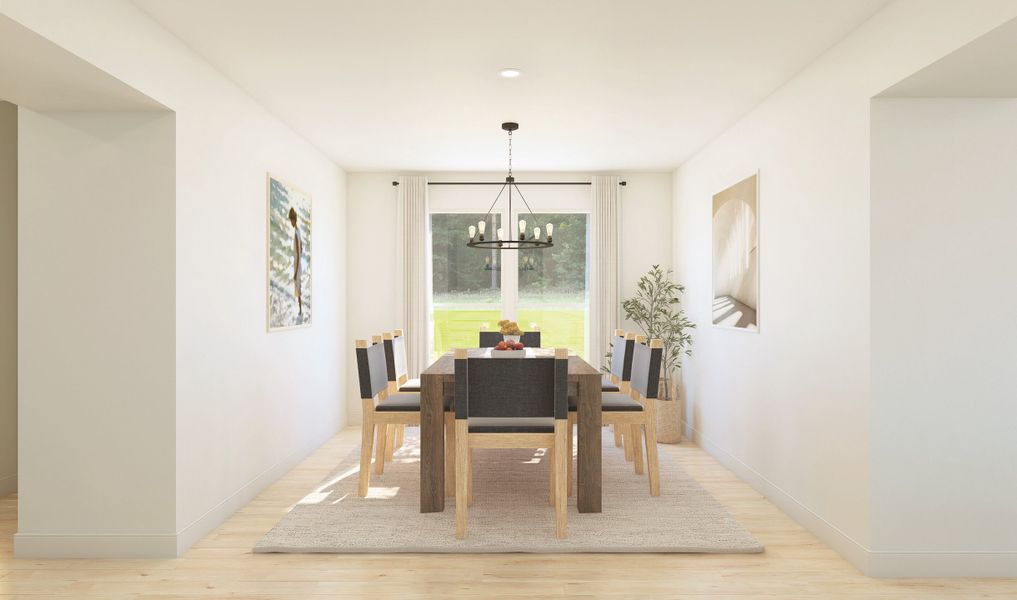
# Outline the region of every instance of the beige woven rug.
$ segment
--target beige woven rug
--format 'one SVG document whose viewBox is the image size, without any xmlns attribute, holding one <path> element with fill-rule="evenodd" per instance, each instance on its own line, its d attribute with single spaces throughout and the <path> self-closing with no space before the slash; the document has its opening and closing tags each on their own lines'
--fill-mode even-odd
<svg viewBox="0 0 1017 600">
<path fill-rule="evenodd" d="M 569 499 L 568 538 L 560 541 L 554 538 L 554 511 L 548 503 L 548 461 L 544 450 L 474 449 L 474 505 L 470 507 L 467 539 L 457 540 L 454 534 L 455 499 L 447 499 L 444 513 L 419 513 L 419 443 L 415 429 L 408 429 L 406 442 L 380 477 L 372 473 L 370 495 L 363 499 L 356 494 L 359 450 L 350 453 L 323 482 L 311 491 L 257 543 L 254 552 L 337 553 L 411 553 L 498 552 L 557 553 L 583 552 L 746 553 L 762 552 L 762 545 L 718 503 L 715 499 L 663 452 L 659 453 L 662 494 L 651 498 L 646 475 L 639 476 L 605 432 L 604 443 L 602 514 L 577 513 L 574 496 Z"/>
</svg>

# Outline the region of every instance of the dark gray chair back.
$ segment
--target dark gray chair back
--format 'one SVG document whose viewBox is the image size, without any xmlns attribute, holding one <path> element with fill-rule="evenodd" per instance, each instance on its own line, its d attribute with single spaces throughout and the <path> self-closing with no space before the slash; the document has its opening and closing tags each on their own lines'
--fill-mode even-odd
<svg viewBox="0 0 1017 600">
<path fill-rule="evenodd" d="M 491 348 L 495 346 L 504 339 L 504 335 L 498 332 L 482 331 L 479 334 L 479 348 Z M 537 348 L 541 347 L 541 332 L 537 331 L 531 332 L 523 332 L 520 341 L 525 346 L 531 348 Z"/>
<path fill-rule="evenodd" d="M 372 398 L 383 390 L 387 389 L 388 385 L 387 372 L 387 366 L 385 358 L 384 346 L 381 342 L 364 347 L 356 347 L 356 354 L 361 398 L 366 399 Z"/>
<path fill-rule="evenodd" d="M 387 375 L 388 381 L 398 381 L 402 376 L 407 375 L 408 371 L 407 364 L 405 338 L 401 335 L 401 331 L 398 330 L 391 334 L 385 334 L 384 346 L 387 370 Z"/>
<path fill-rule="evenodd" d="M 455 358 L 455 396 L 456 418 L 461 419 L 472 417 L 551 417 L 564 420 L 568 414 L 567 388 L 568 356 L 561 358 L 522 358 L 506 359 L 484 358 Z"/>
<path fill-rule="evenodd" d="M 639 343 L 634 344 L 630 386 L 645 398 L 656 398 L 658 393 L 662 354 L 662 347 L 652 347 L 659 340 L 653 340 L 650 346 Z"/>
<path fill-rule="evenodd" d="M 635 345 L 635 339 L 627 339 L 621 336 L 614 336 L 612 340 L 611 374 L 623 381 L 628 381 L 631 379 L 633 352 Z"/>
</svg>

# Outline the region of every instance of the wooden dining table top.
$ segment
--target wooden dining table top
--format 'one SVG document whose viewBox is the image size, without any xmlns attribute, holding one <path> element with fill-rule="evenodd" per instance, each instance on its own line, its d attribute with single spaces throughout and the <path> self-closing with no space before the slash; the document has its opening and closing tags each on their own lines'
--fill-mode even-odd
<svg viewBox="0 0 1017 600">
<path fill-rule="evenodd" d="M 525 348 L 525 356 L 505 358 L 495 358 L 492 354 L 497 351 L 491 348 L 473 348 L 468 350 L 468 358 L 490 358 L 500 360 L 524 360 L 528 358 L 553 358 L 555 349 L 551 348 Z M 577 354 L 570 352 L 568 359 L 568 373 L 570 381 L 575 381 L 582 376 L 599 376 L 600 372 L 593 366 Z M 455 366 L 452 352 L 448 352 L 439 357 L 420 374 L 424 376 L 446 376 L 453 377 Z"/>
</svg>

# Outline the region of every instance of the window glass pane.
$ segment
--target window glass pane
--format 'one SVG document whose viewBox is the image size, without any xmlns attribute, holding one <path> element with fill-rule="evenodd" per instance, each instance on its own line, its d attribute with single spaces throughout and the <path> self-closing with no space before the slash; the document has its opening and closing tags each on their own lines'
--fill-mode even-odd
<svg viewBox="0 0 1017 600">
<path fill-rule="evenodd" d="M 433 356 L 438 356 L 454 348 L 477 347 L 479 331 L 486 324 L 493 328 L 500 318 L 502 306 L 500 261 L 497 252 L 467 247 L 468 227 L 477 225 L 483 214 L 431 214 L 432 270 L 432 288 Z M 500 224 L 500 215 L 491 214 L 486 225 L 486 240 L 495 239 L 494 233 Z"/>
<path fill-rule="evenodd" d="M 532 233 L 533 226 L 540 226 L 544 237 L 547 223 L 554 224 L 552 248 L 519 251 L 518 320 L 522 329 L 531 330 L 535 324 L 540 327 L 542 347 L 566 347 L 585 357 L 588 320 L 588 215 L 577 213 L 537 213 L 532 216 L 526 215 L 527 227 Z M 537 224 L 529 224 L 534 216 Z"/>
</svg>

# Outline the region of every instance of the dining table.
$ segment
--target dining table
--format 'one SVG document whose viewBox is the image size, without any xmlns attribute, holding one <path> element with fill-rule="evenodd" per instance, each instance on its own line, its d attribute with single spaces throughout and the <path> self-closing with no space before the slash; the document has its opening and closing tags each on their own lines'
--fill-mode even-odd
<svg viewBox="0 0 1017 600">
<path fill-rule="evenodd" d="M 571 395 L 573 388 L 577 403 L 576 478 L 577 507 L 580 512 L 601 513 L 602 467 L 602 423 L 601 418 L 602 396 L 602 377 L 599 370 L 571 351 L 568 358 L 568 380 Z M 421 513 L 442 512 L 445 507 L 445 445 L 443 399 L 447 395 L 454 395 L 455 375 L 453 353 L 449 352 L 439 357 L 421 373 L 420 508 Z M 493 357 L 491 348 L 475 348 L 467 351 L 470 358 L 488 358 L 494 360 L 525 360 L 531 358 L 554 356 L 554 348 L 527 348 L 524 356 L 513 358 Z"/>
</svg>

